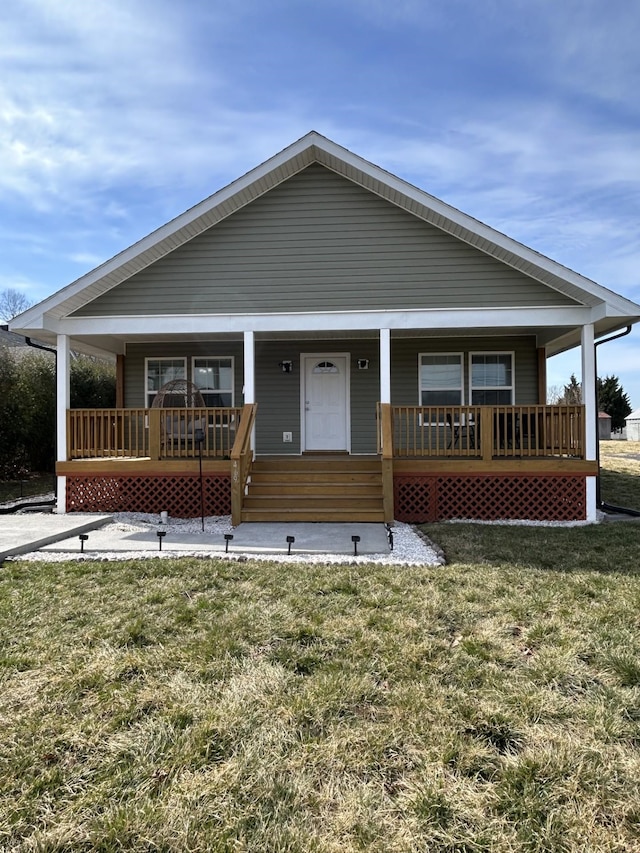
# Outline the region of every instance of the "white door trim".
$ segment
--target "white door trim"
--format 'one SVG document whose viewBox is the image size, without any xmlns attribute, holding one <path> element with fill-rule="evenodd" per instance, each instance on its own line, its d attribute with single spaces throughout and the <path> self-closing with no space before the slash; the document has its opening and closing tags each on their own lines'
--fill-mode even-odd
<svg viewBox="0 0 640 853">
<path fill-rule="evenodd" d="M 351 453 L 350 384 L 351 362 L 351 353 L 347 352 L 304 352 L 300 354 L 300 393 L 301 453 L 306 451 L 306 413 L 305 409 L 307 364 L 308 360 L 344 358 L 345 362 L 344 404 L 345 420 L 346 452 Z"/>
</svg>

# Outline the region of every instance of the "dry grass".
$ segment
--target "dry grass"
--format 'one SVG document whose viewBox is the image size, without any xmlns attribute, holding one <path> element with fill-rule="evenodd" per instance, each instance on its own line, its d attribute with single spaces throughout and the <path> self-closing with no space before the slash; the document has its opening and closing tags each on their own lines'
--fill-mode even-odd
<svg viewBox="0 0 640 853">
<path fill-rule="evenodd" d="M 7 851 L 335 851 L 623 851 L 640 849 L 640 630 L 640 527 L 633 525 L 568 530 L 493 528 L 470 525 L 431 525 L 428 532 L 443 545 L 451 561 L 445 568 L 344 567 L 186 560 L 116 563 L 8 564 L 0 575 L 0 847 Z M 624 527 L 626 539 L 624 572 L 614 537 Z"/>
<path fill-rule="evenodd" d="M 601 487 L 602 498 L 605 502 L 618 506 L 628 507 L 640 511 L 640 442 L 618 441 L 600 441 Z"/>
</svg>

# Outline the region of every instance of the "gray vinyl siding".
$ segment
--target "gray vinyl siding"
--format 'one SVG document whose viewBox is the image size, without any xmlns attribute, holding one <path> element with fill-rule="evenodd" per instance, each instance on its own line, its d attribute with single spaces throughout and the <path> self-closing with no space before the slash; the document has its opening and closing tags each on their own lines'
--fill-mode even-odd
<svg viewBox="0 0 640 853">
<path fill-rule="evenodd" d="M 159 342 L 128 345 L 125 360 L 125 407 L 146 407 L 145 380 L 145 358 L 186 358 L 187 368 L 187 378 L 191 380 L 191 360 L 193 356 L 234 357 L 234 401 L 236 406 L 243 405 L 242 390 L 244 369 L 243 346 L 241 342 L 234 341 L 228 342 L 214 341 L 210 342 Z"/>
<path fill-rule="evenodd" d="M 258 405 L 256 425 L 256 452 L 262 454 L 275 454 L 300 453 L 300 422 L 301 412 L 300 397 L 301 393 L 299 351 L 299 344 L 292 342 L 267 342 L 255 341 L 255 370 L 256 400 Z M 279 365 L 282 360 L 289 360 L 293 362 L 292 373 L 284 374 Z M 282 431 L 292 431 L 292 443 L 282 443 Z"/>
<path fill-rule="evenodd" d="M 301 360 L 304 353 L 350 353 L 350 389 L 351 453 L 376 453 L 376 425 L 375 420 L 376 402 L 379 398 L 379 346 L 377 340 L 347 341 L 314 341 L 303 342 L 256 342 L 256 397 L 258 404 L 258 414 L 256 426 L 256 452 L 263 454 L 301 453 Z M 284 360 L 293 361 L 293 373 L 284 374 L 278 364 Z M 369 359 L 369 370 L 358 370 L 357 359 Z M 283 431 L 292 431 L 293 443 L 282 443 Z"/>
<path fill-rule="evenodd" d="M 320 165 L 313 165 L 75 312 L 74 316 L 101 316 L 218 313 L 228 314 L 419 308 L 553 306 L 578 304 L 569 298 L 473 248 Z"/>
<path fill-rule="evenodd" d="M 392 341 L 391 364 L 392 405 L 419 405 L 419 382 L 418 361 L 420 353 L 463 353 L 464 375 L 464 402 L 469 403 L 469 352 L 513 352 L 515 364 L 515 405 L 533 405 L 538 403 L 537 395 L 538 362 L 535 336 L 502 337 L 400 339 Z"/>
</svg>

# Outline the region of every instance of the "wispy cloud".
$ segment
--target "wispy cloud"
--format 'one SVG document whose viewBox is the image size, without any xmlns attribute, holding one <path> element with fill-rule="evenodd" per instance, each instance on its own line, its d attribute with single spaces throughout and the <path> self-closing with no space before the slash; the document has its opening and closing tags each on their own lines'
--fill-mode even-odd
<svg viewBox="0 0 640 853">
<path fill-rule="evenodd" d="M 102 261 L 291 143 L 312 128 L 507 234 L 636 300 L 640 297 L 640 249 L 636 238 L 640 213 L 640 56 L 636 43 L 640 24 L 640 5 L 623 0 L 497 0 L 426 3 L 422 0 L 318 0 L 312 4 L 295 0 L 237 0 L 232 4 L 167 0 L 4 0 L 0 22 L 0 237 L 4 276 L 12 287 L 18 281 L 43 296 L 77 276 L 80 267 Z"/>
</svg>

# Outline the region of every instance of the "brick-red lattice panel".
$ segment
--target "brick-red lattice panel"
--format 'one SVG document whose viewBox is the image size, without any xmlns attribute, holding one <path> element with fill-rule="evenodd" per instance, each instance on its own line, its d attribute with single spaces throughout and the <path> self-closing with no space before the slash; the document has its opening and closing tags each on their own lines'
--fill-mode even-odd
<svg viewBox="0 0 640 853">
<path fill-rule="evenodd" d="M 394 477 L 394 519 L 410 523 L 415 523 L 435 520 L 436 510 L 437 485 L 435 477 L 413 476 L 405 476 L 401 477 Z"/>
<path fill-rule="evenodd" d="M 516 520 L 563 521 L 584 520 L 586 516 L 586 482 L 584 476 L 534 475 L 524 476 L 494 475 L 411 475 L 394 477 L 395 519 L 408 522 L 440 521 L 458 518 L 481 520 Z"/>
<path fill-rule="evenodd" d="M 66 500 L 67 512 L 81 511 L 86 512 L 135 512 L 158 513 L 165 510 L 172 516 L 178 518 L 193 518 L 201 515 L 200 482 L 198 476 L 177 476 L 155 477 L 135 476 L 67 477 L 67 493 Z M 231 515 L 231 478 L 223 475 L 203 476 L 204 508 L 206 516 Z"/>
</svg>

